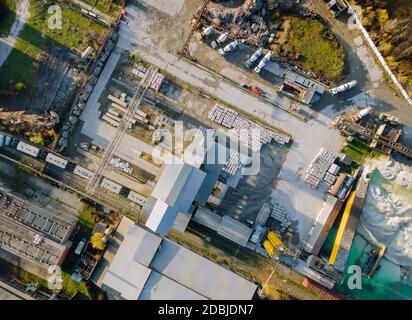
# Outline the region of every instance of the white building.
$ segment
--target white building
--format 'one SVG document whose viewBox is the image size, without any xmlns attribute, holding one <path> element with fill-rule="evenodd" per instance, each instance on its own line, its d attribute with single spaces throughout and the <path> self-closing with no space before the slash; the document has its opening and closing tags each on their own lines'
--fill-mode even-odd
<svg viewBox="0 0 412 320">
<path fill-rule="evenodd" d="M 110 299 L 145 300 L 197 300 L 206 299 L 247 300 L 252 299 L 257 289 L 257 285 L 193 252 L 140 226 L 131 225 L 110 266 L 102 276 L 102 282 L 101 286 L 109 295 Z M 127 218 L 123 218 L 122 225 Z"/>
</svg>

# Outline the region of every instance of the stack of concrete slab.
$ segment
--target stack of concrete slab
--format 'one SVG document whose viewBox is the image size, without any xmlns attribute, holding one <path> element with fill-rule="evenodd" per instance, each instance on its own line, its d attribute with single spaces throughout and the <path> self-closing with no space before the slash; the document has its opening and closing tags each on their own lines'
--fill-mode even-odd
<svg viewBox="0 0 412 320">
<path fill-rule="evenodd" d="M 315 190 L 323 180 L 329 186 L 335 182 L 336 178 L 336 174 L 333 174 L 334 170 L 329 170 L 332 165 L 338 156 L 324 148 L 321 148 L 319 152 L 314 159 L 310 165 L 307 171 L 305 178 L 305 182 L 307 182 Z"/>
<path fill-rule="evenodd" d="M 209 119 L 229 129 L 234 129 L 234 131 L 246 145 L 256 152 L 260 150 L 263 144 L 269 143 L 273 140 L 278 143 L 283 145 L 289 143 L 291 137 L 266 128 L 252 121 L 235 111 L 218 104 L 216 104 L 209 115 Z"/>
<path fill-rule="evenodd" d="M 150 88 L 157 92 L 160 90 L 161 85 L 163 82 L 165 78 L 161 73 L 156 73 L 155 77 L 154 75 L 150 84 Z"/>
<path fill-rule="evenodd" d="M 272 210 L 271 215 L 272 218 L 280 222 L 281 224 L 280 232 L 284 232 L 290 225 L 291 223 L 291 221 L 286 211 L 283 207 L 279 205 L 275 205 Z"/>
</svg>

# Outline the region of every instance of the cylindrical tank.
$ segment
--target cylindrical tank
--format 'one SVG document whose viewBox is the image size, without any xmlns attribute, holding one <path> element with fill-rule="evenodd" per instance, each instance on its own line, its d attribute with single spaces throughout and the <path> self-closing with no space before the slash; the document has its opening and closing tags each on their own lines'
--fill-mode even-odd
<svg viewBox="0 0 412 320">
<path fill-rule="evenodd" d="M 88 59 L 93 50 L 93 48 L 89 46 L 83 53 L 81 57 L 82 60 L 84 60 Z"/>
<path fill-rule="evenodd" d="M 8 146 L 10 145 L 12 140 L 11 136 L 6 135 L 5 138 L 4 143 L 7 147 Z"/>
</svg>

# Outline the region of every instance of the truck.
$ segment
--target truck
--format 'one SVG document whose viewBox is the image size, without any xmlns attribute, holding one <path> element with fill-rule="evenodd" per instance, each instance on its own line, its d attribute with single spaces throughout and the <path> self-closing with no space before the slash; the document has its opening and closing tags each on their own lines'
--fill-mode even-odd
<svg viewBox="0 0 412 320">
<path fill-rule="evenodd" d="M 369 114 L 372 109 L 373 108 L 366 108 L 359 111 L 359 112 L 351 117 L 351 119 L 353 122 L 357 122 L 364 117 Z"/>
<path fill-rule="evenodd" d="M 217 39 L 211 42 L 210 46 L 214 49 L 218 48 L 216 47 L 223 44 L 228 38 L 228 34 L 227 32 L 222 34 L 217 38 Z"/>
<path fill-rule="evenodd" d="M 351 81 L 336 87 L 330 89 L 330 93 L 333 95 L 335 95 L 342 92 L 346 91 L 356 86 L 357 84 L 357 80 L 352 80 L 354 81 Z"/>
<path fill-rule="evenodd" d="M 344 0 L 332 0 L 327 3 L 327 7 L 328 9 L 335 18 L 337 17 L 347 9 L 348 7 Z"/>
<path fill-rule="evenodd" d="M 237 49 L 240 43 L 240 41 L 238 40 L 234 40 L 223 48 L 221 48 L 218 50 L 219 54 L 223 56 Z"/>
<path fill-rule="evenodd" d="M 246 67 L 250 69 L 253 64 L 254 63 L 259 59 L 263 52 L 263 48 L 258 48 L 253 54 L 245 63 Z"/>
<path fill-rule="evenodd" d="M 254 70 L 255 73 L 260 73 L 262 69 L 271 58 L 272 54 L 270 50 L 262 59 L 259 63 L 258 66 L 255 67 Z"/>
</svg>

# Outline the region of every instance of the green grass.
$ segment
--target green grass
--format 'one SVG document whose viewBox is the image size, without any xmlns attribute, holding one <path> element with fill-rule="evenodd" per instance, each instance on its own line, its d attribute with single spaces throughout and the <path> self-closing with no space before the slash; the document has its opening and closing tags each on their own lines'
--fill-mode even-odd
<svg viewBox="0 0 412 320">
<path fill-rule="evenodd" d="M 299 55 L 298 63 L 305 69 L 327 78 L 333 81 L 338 81 L 344 75 L 345 61 L 345 54 L 343 49 L 337 40 L 333 36 L 331 32 L 327 30 L 323 24 L 316 20 L 310 19 L 303 19 L 296 17 L 292 17 L 291 24 L 290 44 Z M 324 37 L 328 34 L 328 38 Z"/>
<path fill-rule="evenodd" d="M 374 158 L 381 156 L 381 153 L 368 147 L 361 142 L 357 140 L 353 140 L 352 142 L 348 143 L 348 145 L 344 147 L 345 148 L 341 151 L 345 154 L 349 156 L 354 160 L 359 163 L 364 163 L 367 159 Z"/>
<path fill-rule="evenodd" d="M 41 64 L 48 57 L 47 48 L 47 44 L 55 44 L 67 49 L 76 49 L 80 52 L 90 45 L 97 47 L 99 38 L 105 30 L 104 27 L 77 13 L 62 6 L 62 29 L 57 29 L 53 30 L 48 28 L 48 20 L 50 16 L 47 12 L 49 6 L 53 2 L 30 1 L 30 17 L 27 21 L 15 44 L 15 46 L 4 65 L 0 69 L 1 76 L 0 79 L 0 90 L 4 90 L 18 82 L 23 82 L 29 87 L 35 86 L 37 77 Z"/>
<path fill-rule="evenodd" d="M 4 0 L 3 2 L 8 9 L 9 11 L 7 15 L 1 19 L 0 24 L 0 36 L 8 34 L 14 21 L 15 17 L 16 6 L 14 0 Z"/>
<path fill-rule="evenodd" d="M 106 14 L 113 16 L 117 16 L 121 8 L 123 0 L 82 0 L 86 3 L 90 5 L 95 7 L 98 10 Z"/>
</svg>

